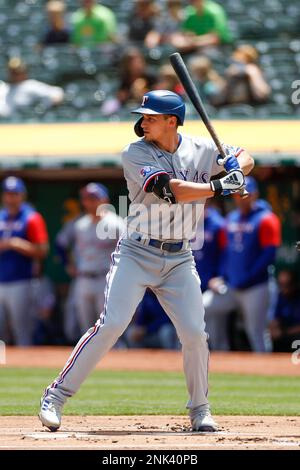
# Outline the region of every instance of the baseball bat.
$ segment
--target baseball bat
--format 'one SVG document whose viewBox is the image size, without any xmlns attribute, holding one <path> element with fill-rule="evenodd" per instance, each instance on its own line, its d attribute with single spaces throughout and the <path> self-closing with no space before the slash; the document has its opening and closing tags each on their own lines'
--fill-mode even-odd
<svg viewBox="0 0 300 470">
<path fill-rule="evenodd" d="M 189 73 L 180 53 L 177 52 L 170 55 L 170 60 L 171 64 L 183 86 L 187 94 L 196 110 L 199 114 L 202 120 L 216 145 L 224 163 L 227 157 L 221 143 L 211 122 L 209 118 L 199 93 Z M 248 193 L 245 188 L 241 188 L 239 192 L 242 197 L 247 197 Z"/>
</svg>

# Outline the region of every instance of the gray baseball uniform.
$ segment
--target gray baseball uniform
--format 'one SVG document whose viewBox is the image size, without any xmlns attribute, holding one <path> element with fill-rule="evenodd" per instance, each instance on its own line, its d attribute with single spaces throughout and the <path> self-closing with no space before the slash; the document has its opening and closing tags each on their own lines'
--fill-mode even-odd
<svg viewBox="0 0 300 470">
<path fill-rule="evenodd" d="M 208 352 L 200 280 L 196 270 L 189 242 L 193 237 L 203 211 L 205 199 L 189 204 L 170 204 L 145 191 L 152 178 L 161 173 L 166 173 L 173 178 L 200 183 L 208 182 L 211 176 L 220 172 L 220 168 L 216 162 L 218 151 L 211 139 L 180 136 L 180 143 L 173 155 L 142 139 L 130 145 L 123 151 L 123 165 L 131 202 L 127 224 L 127 232 L 120 239 L 116 249 L 112 256 L 112 262 L 106 285 L 104 310 L 93 328 L 90 328 L 78 343 L 60 375 L 46 390 L 45 395 L 61 404 L 76 392 L 89 373 L 103 356 L 113 345 L 128 325 L 147 287 L 151 288 L 176 327 L 177 333 L 182 344 L 184 368 L 189 396 L 188 408 L 192 410 L 202 405 L 207 405 L 208 383 Z"/>
<path fill-rule="evenodd" d="M 72 230 L 61 232 L 60 236 L 56 240 L 62 247 L 66 248 L 73 244 L 73 254 L 77 275 L 74 292 L 80 329 L 82 334 L 92 325 L 94 324 L 104 306 L 104 292 L 106 279 L 106 275 L 110 269 L 111 255 L 121 234 L 124 230 L 125 226 L 123 219 L 112 212 L 106 211 L 104 215 L 100 221 L 94 222 L 91 216 L 87 214 L 78 219 L 70 226 Z M 98 234 L 104 226 L 108 227 L 108 231 L 109 237 L 100 239 Z"/>
</svg>

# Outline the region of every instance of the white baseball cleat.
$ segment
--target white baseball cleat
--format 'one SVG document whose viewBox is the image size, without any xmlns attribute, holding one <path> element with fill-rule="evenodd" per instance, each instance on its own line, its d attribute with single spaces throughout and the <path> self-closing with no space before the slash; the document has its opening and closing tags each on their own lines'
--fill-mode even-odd
<svg viewBox="0 0 300 470">
<path fill-rule="evenodd" d="M 191 420 L 192 428 L 193 431 L 202 432 L 214 432 L 218 431 L 218 426 L 217 424 L 213 419 L 209 410 L 204 410 L 201 412 Z"/>
<path fill-rule="evenodd" d="M 62 405 L 56 403 L 48 398 L 44 399 L 41 399 L 41 409 L 39 414 L 39 418 L 43 425 L 48 428 L 52 433 L 58 430 L 61 424 L 61 413 Z"/>
</svg>

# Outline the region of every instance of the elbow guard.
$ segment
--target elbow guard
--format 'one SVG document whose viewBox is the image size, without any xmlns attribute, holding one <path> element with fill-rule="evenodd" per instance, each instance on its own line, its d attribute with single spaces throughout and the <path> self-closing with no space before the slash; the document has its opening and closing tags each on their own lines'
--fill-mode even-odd
<svg viewBox="0 0 300 470">
<path fill-rule="evenodd" d="M 165 174 L 159 174 L 152 179 L 147 187 L 146 192 L 152 192 L 159 198 L 164 200 L 170 204 L 174 204 L 176 203 L 176 199 L 170 187 L 169 183 L 170 179 L 171 179 L 169 175 Z"/>
</svg>

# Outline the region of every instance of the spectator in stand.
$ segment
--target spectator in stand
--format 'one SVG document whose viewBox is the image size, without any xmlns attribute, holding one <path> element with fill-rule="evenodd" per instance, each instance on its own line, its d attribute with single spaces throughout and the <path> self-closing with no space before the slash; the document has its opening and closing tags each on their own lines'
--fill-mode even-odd
<svg viewBox="0 0 300 470">
<path fill-rule="evenodd" d="M 120 71 L 121 84 L 118 93 L 118 98 L 122 106 L 123 105 L 129 103 L 130 106 L 141 101 L 142 96 L 151 88 L 155 81 L 155 75 L 149 71 L 143 53 L 137 48 L 130 48 L 126 53 L 122 59 Z"/>
<path fill-rule="evenodd" d="M 107 116 L 118 112 L 122 107 L 127 106 L 134 107 L 134 105 L 138 105 L 141 101 L 144 94 L 152 89 L 157 77 L 149 71 L 144 56 L 140 50 L 135 47 L 130 47 L 121 60 L 119 76 L 120 76 L 120 85 L 116 98 L 109 98 L 102 107 L 101 111 L 103 115 Z"/>
<path fill-rule="evenodd" d="M 231 310 L 239 309 L 244 319 L 245 329 L 252 350 L 256 352 L 265 352 L 266 348 L 265 341 L 265 332 L 267 324 L 267 317 L 270 299 L 269 290 L 269 268 L 275 261 L 276 250 L 281 241 L 281 230 L 279 220 L 267 202 L 258 198 L 258 189 L 256 180 L 248 175 L 245 179 L 246 183 L 246 188 L 249 193 L 248 198 L 243 198 L 238 194 L 234 194 L 234 200 L 237 207 L 227 216 L 226 223 L 227 247 L 223 271 L 226 284 L 219 278 L 210 280 L 211 291 L 210 296 L 210 302 L 206 301 L 206 318 L 213 315 L 228 314 Z M 218 302 L 217 289 L 223 288 L 222 302 Z M 219 328 L 217 320 L 214 324 L 216 329 Z M 215 337 L 219 335 L 219 331 L 214 331 Z"/>
<path fill-rule="evenodd" d="M 178 34 L 181 24 L 183 20 L 183 15 L 182 0 L 166 0 L 166 8 L 161 12 L 161 16 L 158 21 L 155 30 L 156 34 L 152 34 L 152 38 L 151 46 L 154 47 L 161 45 L 173 45 L 173 36 Z"/>
<path fill-rule="evenodd" d="M 292 342 L 300 339 L 300 288 L 298 279 L 296 273 L 290 270 L 284 269 L 279 272 L 278 277 L 278 286 L 279 290 L 275 307 L 269 327 L 274 352 L 292 352 Z"/>
<path fill-rule="evenodd" d="M 147 289 L 143 298 L 136 311 L 133 323 L 129 326 L 128 330 L 125 334 L 126 341 L 130 347 L 141 348 L 180 349 L 180 344 L 175 329 L 169 318 L 158 301 L 156 296 L 151 289 Z"/>
<path fill-rule="evenodd" d="M 200 238 L 203 231 L 200 223 L 195 239 L 192 244 L 193 253 L 196 264 L 196 268 L 199 274 L 201 281 L 201 289 L 203 293 L 203 305 L 206 312 L 206 303 L 210 308 L 209 314 L 212 310 L 211 296 L 215 296 L 213 305 L 214 309 L 214 314 L 207 315 L 207 311 L 205 314 L 206 330 L 209 336 L 208 340 L 210 349 L 217 350 L 229 350 L 229 341 L 227 331 L 227 327 L 228 315 L 223 315 L 222 309 L 224 289 L 224 283 L 221 278 L 224 269 L 223 265 L 225 259 L 226 239 L 225 219 L 215 207 L 209 205 L 205 207 L 204 218 L 204 241 Z"/>
<path fill-rule="evenodd" d="M 28 78 L 26 65 L 22 61 L 20 58 L 11 58 L 8 64 L 8 70 L 9 74 L 8 83 L 0 82 L 0 117 L 8 118 L 13 115 L 16 111 L 33 106 L 37 103 L 42 103 L 45 108 L 46 109 L 59 104 L 63 101 L 64 96 L 64 92 L 62 88 L 54 86 L 32 79 Z"/>
<path fill-rule="evenodd" d="M 169 90 L 174 92 L 182 96 L 185 94 L 184 89 L 175 72 L 172 66 L 168 64 L 164 64 L 159 68 L 157 80 L 153 88 L 159 90 Z"/>
<path fill-rule="evenodd" d="M 225 85 L 225 81 L 213 68 L 210 59 L 204 56 L 198 56 L 193 58 L 190 64 L 191 70 L 195 78 L 195 84 L 198 89 L 203 100 L 213 106 L 218 102 L 219 96 Z"/>
<path fill-rule="evenodd" d="M 35 319 L 32 311 L 33 289 L 32 285 L 35 274 L 34 268 L 36 260 L 42 261 L 48 254 L 48 236 L 45 222 L 41 215 L 25 202 L 26 190 L 24 183 L 21 179 L 11 176 L 2 181 L 2 201 L 3 207 L 0 212 L 0 303 L 4 310 L 12 331 L 13 341 L 18 346 L 28 346 L 32 344 L 32 337 L 35 324 Z"/>
<path fill-rule="evenodd" d="M 222 44 L 230 43 L 232 40 L 232 36 L 227 23 L 227 18 L 222 6 L 215 2 L 210 0 L 190 0 L 190 5 L 185 8 L 185 17 L 182 23 L 181 28 L 182 31 L 172 37 L 172 45 L 183 52 L 192 52 L 196 50 L 201 49 L 218 46 Z"/>
<path fill-rule="evenodd" d="M 77 307 L 78 321 L 81 332 L 86 331 L 96 320 L 104 305 L 104 291 L 106 280 L 106 276 L 110 268 L 111 254 L 113 252 L 120 235 L 124 229 L 123 219 L 107 209 L 106 205 L 110 202 L 107 188 L 100 184 L 91 182 L 80 191 L 80 198 L 85 214 L 74 222 L 73 226 L 69 227 L 70 233 L 57 239 L 61 258 L 65 259 L 66 269 L 69 274 L 76 279 L 75 286 L 75 296 Z M 73 257 L 69 256 L 70 252 Z"/>
<path fill-rule="evenodd" d="M 157 4 L 154 0 L 135 0 L 135 4 L 134 9 L 130 18 L 130 21 L 128 37 L 129 40 L 150 49 L 157 46 L 160 40 L 160 36 L 158 24 L 160 17 L 160 11 Z"/>
<path fill-rule="evenodd" d="M 72 31 L 71 36 L 71 42 L 77 46 L 84 47 L 92 47 L 103 43 L 116 42 L 117 38 L 116 34 L 117 26 L 116 18 L 114 12 L 109 8 L 102 5 L 98 5 L 96 0 L 81 0 L 82 8 L 78 10 L 72 15 L 71 20 Z"/>
<path fill-rule="evenodd" d="M 270 86 L 268 85 L 258 64 L 258 54 L 255 48 L 250 45 L 244 44 L 236 48 L 231 57 L 231 64 L 226 70 L 224 76 L 224 85 L 219 97 L 215 102 L 219 106 L 243 103 L 253 105 L 262 104 L 266 102 L 270 96 L 271 90 Z"/>
<path fill-rule="evenodd" d="M 47 10 L 49 26 L 47 31 L 45 35 L 42 40 L 42 45 L 45 46 L 60 44 L 64 44 L 69 43 L 70 35 L 70 30 L 66 27 L 64 18 L 65 6 L 63 1 L 57 0 L 50 0 L 46 5 L 46 10 Z"/>
</svg>

